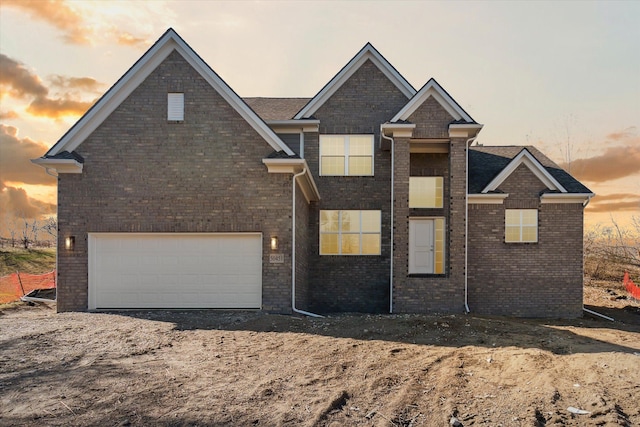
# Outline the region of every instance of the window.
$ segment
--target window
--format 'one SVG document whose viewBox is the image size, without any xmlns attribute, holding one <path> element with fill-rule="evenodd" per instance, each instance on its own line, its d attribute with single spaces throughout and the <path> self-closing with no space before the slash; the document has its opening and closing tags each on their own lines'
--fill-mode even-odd
<svg viewBox="0 0 640 427">
<path fill-rule="evenodd" d="M 409 208 L 443 208 L 443 177 L 409 177 Z"/>
<path fill-rule="evenodd" d="M 381 211 L 377 210 L 320 210 L 320 255 L 381 255 Z"/>
<path fill-rule="evenodd" d="M 373 176 L 373 154 L 374 140 L 373 135 L 320 135 L 320 176 Z"/>
<path fill-rule="evenodd" d="M 184 121 L 184 93 L 168 93 L 168 98 L 167 120 L 170 121 Z"/>
<path fill-rule="evenodd" d="M 509 243 L 518 242 L 538 242 L 538 211 L 535 209 L 505 209 L 505 242 Z"/>
</svg>

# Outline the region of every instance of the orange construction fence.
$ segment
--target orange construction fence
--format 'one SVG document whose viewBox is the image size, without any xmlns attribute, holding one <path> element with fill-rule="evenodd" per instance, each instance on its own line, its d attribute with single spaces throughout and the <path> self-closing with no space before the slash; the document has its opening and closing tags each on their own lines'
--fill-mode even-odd
<svg viewBox="0 0 640 427">
<path fill-rule="evenodd" d="M 631 295 L 634 299 L 640 300 L 640 287 L 633 282 L 630 278 L 628 272 L 625 272 L 623 280 L 623 283 L 626 289 Z"/>
<path fill-rule="evenodd" d="M 48 289 L 56 287 L 56 271 L 54 270 L 48 273 L 37 275 L 22 273 L 17 272 L 7 276 L 0 277 L 0 304 L 16 301 L 22 297 L 35 289 Z"/>
</svg>

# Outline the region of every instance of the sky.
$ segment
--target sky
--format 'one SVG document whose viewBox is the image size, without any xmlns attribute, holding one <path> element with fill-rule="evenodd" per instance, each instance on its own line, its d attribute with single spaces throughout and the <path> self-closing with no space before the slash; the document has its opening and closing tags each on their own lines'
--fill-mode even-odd
<svg viewBox="0 0 640 427">
<path fill-rule="evenodd" d="M 640 217 L 640 1 L 579 2 L 351 1 L 120 1 L 0 0 L 0 235 L 13 218 L 43 218 L 56 213 L 56 180 L 28 161 L 44 154 L 120 76 L 171 26 L 240 96 L 312 97 L 369 41 L 417 90 L 432 77 L 483 127 L 477 142 L 486 145 L 535 145 L 597 194 L 585 211 L 585 224 L 629 224 L 632 216 Z"/>
</svg>

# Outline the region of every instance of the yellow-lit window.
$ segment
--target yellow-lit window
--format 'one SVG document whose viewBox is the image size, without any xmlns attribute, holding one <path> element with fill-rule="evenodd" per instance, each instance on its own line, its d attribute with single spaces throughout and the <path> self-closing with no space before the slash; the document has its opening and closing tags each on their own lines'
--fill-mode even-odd
<svg viewBox="0 0 640 427">
<path fill-rule="evenodd" d="M 320 255 L 381 255 L 381 212 L 377 210 L 320 210 Z"/>
<path fill-rule="evenodd" d="M 409 177 L 409 208 L 443 208 L 443 177 Z"/>
<path fill-rule="evenodd" d="M 325 176 L 373 176 L 373 152 L 374 142 L 373 135 L 320 135 L 319 146 L 320 144 L 320 175 Z"/>
<path fill-rule="evenodd" d="M 520 242 L 538 242 L 538 211 L 535 209 L 505 209 L 505 242 L 509 243 Z"/>
<path fill-rule="evenodd" d="M 434 220 L 434 274 L 444 274 L 444 218 L 438 218 Z"/>
</svg>

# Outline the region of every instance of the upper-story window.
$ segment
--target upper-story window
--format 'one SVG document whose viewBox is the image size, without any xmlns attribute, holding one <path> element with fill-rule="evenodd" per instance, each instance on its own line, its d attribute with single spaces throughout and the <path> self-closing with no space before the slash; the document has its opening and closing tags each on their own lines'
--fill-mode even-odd
<svg viewBox="0 0 640 427">
<path fill-rule="evenodd" d="M 538 211 L 535 209 L 505 209 L 505 242 L 509 243 L 532 242 L 538 242 Z"/>
<path fill-rule="evenodd" d="M 409 177 L 409 208 L 443 208 L 443 177 Z"/>
<path fill-rule="evenodd" d="M 168 100 L 167 117 L 167 121 L 184 121 L 184 93 L 168 93 L 167 102 Z"/>
<path fill-rule="evenodd" d="M 319 145 L 320 147 L 320 176 L 373 176 L 374 172 L 373 151 L 374 153 L 374 139 L 373 135 L 320 135 Z"/>
</svg>

